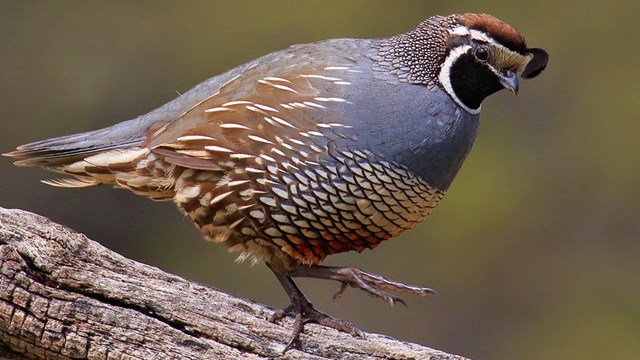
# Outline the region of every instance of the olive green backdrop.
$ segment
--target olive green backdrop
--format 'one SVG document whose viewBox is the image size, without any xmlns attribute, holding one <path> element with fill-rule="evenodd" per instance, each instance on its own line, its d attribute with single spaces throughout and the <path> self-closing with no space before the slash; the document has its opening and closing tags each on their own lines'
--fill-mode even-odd
<svg viewBox="0 0 640 360">
<path fill-rule="evenodd" d="M 136 116 L 159 106 L 202 80 L 261 55 L 293 44 L 337 37 L 381 37 L 406 31 L 430 15 L 457 12 L 488 12 L 518 27 L 532 46 L 545 48 L 551 55 L 548 70 L 535 80 L 522 82 L 518 98 L 502 92 L 485 102 L 479 139 L 440 208 L 418 228 L 371 251 L 335 256 L 326 263 L 356 266 L 407 282 L 431 286 L 440 291 L 440 297 L 407 298 L 409 307 L 391 307 L 350 288 L 336 305 L 330 301 L 337 284 L 304 280 L 301 285 L 318 307 L 374 331 L 478 359 L 637 359 L 640 347 L 640 121 L 636 110 L 640 100 L 638 2 L 612 1 L 474 1 L 0 1 L 0 153 L 26 142 L 107 126 Z M 264 265 L 239 264 L 220 246 L 206 243 L 169 203 L 155 203 L 124 191 L 107 188 L 69 190 L 50 188 L 37 180 L 55 176 L 40 170 L 13 167 L 7 158 L 0 159 L 0 206 L 32 210 L 84 233 L 121 254 L 220 289 L 274 306 L 284 306 L 287 297 Z"/>
</svg>

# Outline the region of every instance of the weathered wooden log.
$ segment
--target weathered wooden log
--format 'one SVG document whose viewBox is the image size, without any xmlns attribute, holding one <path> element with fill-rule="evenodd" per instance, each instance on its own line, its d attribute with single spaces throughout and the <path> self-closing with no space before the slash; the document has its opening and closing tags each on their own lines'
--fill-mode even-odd
<svg viewBox="0 0 640 360">
<path fill-rule="evenodd" d="M 293 321 L 286 319 L 280 325 L 266 321 L 274 309 L 209 288 L 120 256 L 82 235 L 40 216 L 20 210 L 0 209 L 0 356 L 12 359 L 272 359 L 465 359 L 419 345 L 396 340 L 383 335 L 369 334 L 363 339 L 312 324 L 306 326 L 301 340 L 302 350 L 293 349 L 282 356 L 282 351 L 290 334 Z"/>
</svg>

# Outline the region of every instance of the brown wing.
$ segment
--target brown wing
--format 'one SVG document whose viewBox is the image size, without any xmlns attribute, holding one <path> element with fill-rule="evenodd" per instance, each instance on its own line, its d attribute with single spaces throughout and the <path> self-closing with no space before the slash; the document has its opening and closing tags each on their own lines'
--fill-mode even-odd
<svg viewBox="0 0 640 360">
<path fill-rule="evenodd" d="M 319 157 L 326 155 L 329 138 L 347 125 L 337 123 L 336 118 L 349 103 L 339 96 L 352 84 L 345 77 L 358 75 L 345 64 L 318 67 L 309 63 L 265 72 L 268 63 L 259 68 L 251 68 L 221 87 L 220 91 L 188 111 L 177 120 L 149 134 L 145 145 L 157 156 L 169 163 L 178 166 L 180 174 L 175 184 L 176 192 L 175 200 L 209 238 L 217 242 L 222 242 L 234 250 L 240 250 L 258 257 L 270 257 L 260 253 L 270 248 L 264 242 L 274 245 L 295 258 L 308 262 L 318 262 L 321 258 L 310 253 L 304 256 L 300 246 L 294 247 L 280 231 L 287 227 L 275 227 L 274 222 L 286 216 L 270 213 L 283 206 L 272 197 L 295 180 L 293 174 L 319 165 Z M 263 241 L 257 246 L 255 241 Z"/>
<path fill-rule="evenodd" d="M 188 111 L 177 120 L 149 134 L 145 145 L 153 151 L 164 156 L 167 161 L 185 167 L 199 169 L 217 169 L 219 161 L 257 156 L 263 153 L 278 152 L 277 147 L 286 147 L 286 141 L 306 143 L 305 138 L 316 136 L 331 123 L 337 106 L 344 102 L 339 96 L 350 83 L 336 76 L 349 70 L 346 66 L 314 67 L 309 64 L 267 72 L 270 76 L 265 76 L 264 68 L 269 64 L 258 67 L 254 67 L 223 85 L 218 92 Z"/>
</svg>

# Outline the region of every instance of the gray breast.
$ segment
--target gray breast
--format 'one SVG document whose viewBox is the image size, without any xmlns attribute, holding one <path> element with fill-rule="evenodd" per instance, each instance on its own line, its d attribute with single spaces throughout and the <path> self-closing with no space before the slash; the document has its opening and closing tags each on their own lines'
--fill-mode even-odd
<svg viewBox="0 0 640 360">
<path fill-rule="evenodd" d="M 365 88 L 358 92 L 345 95 L 352 105 L 345 109 L 341 121 L 351 125 L 349 140 L 340 141 L 340 145 L 348 148 L 368 151 L 387 161 L 401 165 L 430 185 L 444 191 L 449 187 L 471 148 L 476 137 L 478 124 L 478 115 L 471 115 L 457 106 L 449 96 L 437 86 L 414 85 L 400 82 L 382 81 L 373 78 L 363 83 Z"/>
</svg>

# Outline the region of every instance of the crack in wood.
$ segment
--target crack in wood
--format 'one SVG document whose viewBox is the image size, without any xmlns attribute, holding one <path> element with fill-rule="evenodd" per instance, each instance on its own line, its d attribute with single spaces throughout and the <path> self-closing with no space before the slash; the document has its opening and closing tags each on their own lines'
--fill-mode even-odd
<svg viewBox="0 0 640 360">
<path fill-rule="evenodd" d="M 268 322 L 265 315 L 272 311 L 267 307 L 190 282 L 152 267 L 129 260 L 70 230 L 39 216 L 21 211 L 0 209 L 0 355 L 6 358 L 61 359 L 81 358 L 100 359 L 124 358 L 209 359 L 431 359 L 464 360 L 464 358 L 413 344 L 398 341 L 382 335 L 367 334 L 367 339 L 360 339 L 319 326 L 308 326 L 302 338 L 302 351 L 292 350 L 282 357 L 281 352 L 290 334 L 291 319 L 287 319 L 280 325 Z"/>
</svg>

